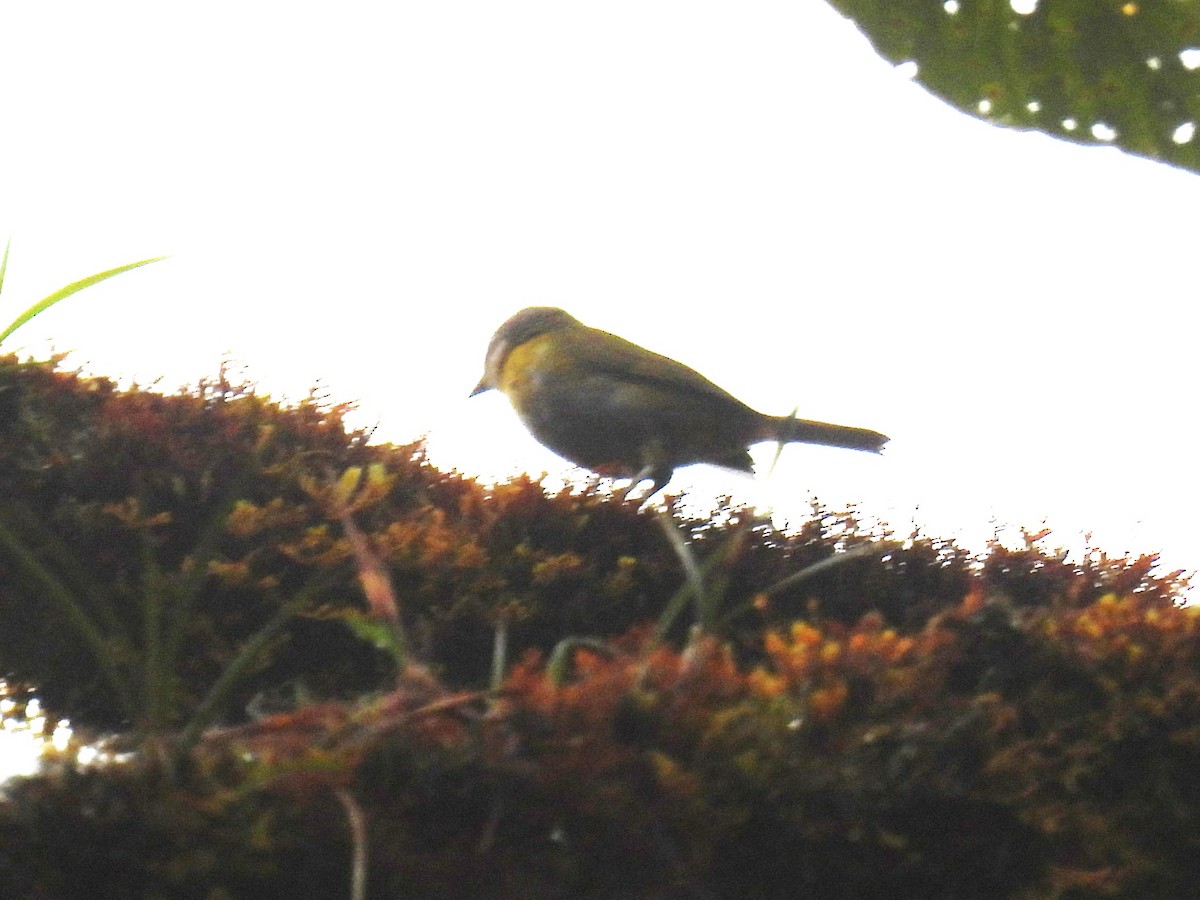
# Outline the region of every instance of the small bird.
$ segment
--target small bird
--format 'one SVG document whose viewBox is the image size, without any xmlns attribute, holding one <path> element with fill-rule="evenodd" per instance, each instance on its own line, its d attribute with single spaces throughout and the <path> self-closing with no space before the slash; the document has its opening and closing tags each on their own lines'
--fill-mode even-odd
<svg viewBox="0 0 1200 900">
<path fill-rule="evenodd" d="M 536 306 L 520 310 L 500 326 L 488 345 L 483 376 L 470 396 L 495 388 L 506 394 L 520 419 L 539 442 L 571 462 L 606 476 L 634 478 L 629 491 L 647 479 L 652 483 L 647 498 L 666 484 L 676 468 L 702 462 L 745 472 L 753 472 L 749 446 L 762 441 L 799 442 L 878 452 L 889 438 L 875 431 L 757 412 L 687 366 L 610 333 L 585 325 L 560 308 Z"/>
</svg>

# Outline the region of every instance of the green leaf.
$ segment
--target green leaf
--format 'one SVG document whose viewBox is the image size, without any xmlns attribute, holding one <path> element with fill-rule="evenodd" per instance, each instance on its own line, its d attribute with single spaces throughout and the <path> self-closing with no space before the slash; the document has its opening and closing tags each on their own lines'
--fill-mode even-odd
<svg viewBox="0 0 1200 900">
<path fill-rule="evenodd" d="M 32 305 L 16 318 L 0 336 L 0 343 L 28 321 L 60 301 L 86 288 L 119 274 L 166 258 L 161 256 L 136 262 L 101 272 L 73 282 L 58 290 Z M 4 261 L 0 268 L 0 286 L 7 261 L 8 252 L 6 247 Z"/>
<path fill-rule="evenodd" d="M 901 0 L 829 0 L 837 10 L 854 20 L 882 56 L 894 63 L 916 63 L 915 80 L 962 111 L 998 125 L 1035 130 L 1076 143 L 1115 146 L 1135 154 L 1200 172 L 1200 2 L 1194 0 Z"/>
</svg>

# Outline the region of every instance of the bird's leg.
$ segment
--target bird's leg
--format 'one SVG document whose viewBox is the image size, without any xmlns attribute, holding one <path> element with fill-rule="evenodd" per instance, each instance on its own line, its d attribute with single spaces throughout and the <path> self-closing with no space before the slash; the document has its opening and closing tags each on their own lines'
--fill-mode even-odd
<svg viewBox="0 0 1200 900">
<path fill-rule="evenodd" d="M 651 497 L 669 481 L 673 474 L 673 468 L 667 461 L 667 455 L 664 448 L 657 442 L 651 442 L 642 448 L 641 455 L 642 468 L 636 473 L 630 486 L 626 488 L 621 498 L 623 502 L 643 482 L 649 480 L 651 483 L 649 491 L 644 494 L 641 499 L 643 503 Z"/>
<path fill-rule="evenodd" d="M 645 481 L 651 481 L 650 490 L 640 499 L 643 503 L 647 500 L 663 486 L 665 482 L 656 477 L 653 467 L 646 466 L 635 475 L 630 484 L 620 494 L 622 503 Z"/>
</svg>

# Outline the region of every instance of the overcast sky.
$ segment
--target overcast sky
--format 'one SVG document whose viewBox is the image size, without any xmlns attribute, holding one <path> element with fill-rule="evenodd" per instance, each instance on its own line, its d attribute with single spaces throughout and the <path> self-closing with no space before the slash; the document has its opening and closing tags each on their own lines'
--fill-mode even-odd
<svg viewBox="0 0 1200 900">
<path fill-rule="evenodd" d="M 90 371 L 173 388 L 213 373 L 228 354 L 269 392 L 296 397 L 319 381 L 336 400 L 359 400 L 361 421 L 399 442 L 428 432 L 437 463 L 487 475 L 564 467 L 527 437 L 500 396 L 469 399 L 491 331 L 525 304 L 559 304 L 582 319 L 687 362 L 759 409 L 876 428 L 894 437 L 883 458 L 818 448 L 789 448 L 770 480 L 693 469 L 676 479 L 703 498 L 729 491 L 801 517 L 812 494 L 835 506 L 853 503 L 897 526 L 979 542 L 1000 523 L 1056 529 L 1047 543 L 1078 546 L 1084 531 L 1109 552 L 1162 549 L 1172 567 L 1200 565 L 1194 372 L 1200 179 L 1108 148 L 1082 148 L 977 122 L 935 100 L 879 59 L 854 27 L 820 2 L 513 2 L 172 5 L 115 1 L 62 9 L 10 2 L 0 9 L 0 234 L 14 237 L 0 320 L 72 279 L 159 253 L 171 258 L 80 294 L 26 327 L 7 348 L 61 349 Z"/>
</svg>

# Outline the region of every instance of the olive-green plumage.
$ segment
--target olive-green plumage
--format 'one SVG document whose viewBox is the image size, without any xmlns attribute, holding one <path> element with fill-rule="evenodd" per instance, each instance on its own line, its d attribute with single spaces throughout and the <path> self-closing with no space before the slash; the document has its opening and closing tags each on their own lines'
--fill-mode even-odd
<svg viewBox="0 0 1200 900">
<path fill-rule="evenodd" d="M 766 440 L 794 441 L 878 452 L 888 439 L 875 431 L 758 413 L 687 366 L 608 333 L 585 325 L 558 307 L 529 307 L 515 314 L 498 329 L 488 346 L 484 375 L 471 395 L 495 388 L 506 394 L 523 422 L 539 442 L 572 462 L 602 474 L 652 480 L 651 493 L 666 484 L 676 467 L 705 462 L 742 471 L 753 471 L 748 446 Z"/>
</svg>

